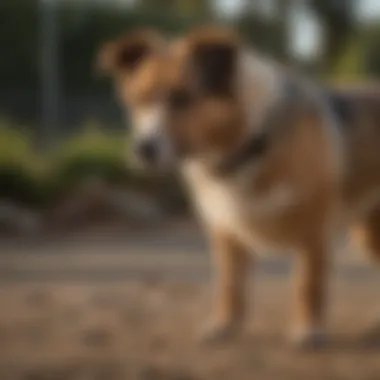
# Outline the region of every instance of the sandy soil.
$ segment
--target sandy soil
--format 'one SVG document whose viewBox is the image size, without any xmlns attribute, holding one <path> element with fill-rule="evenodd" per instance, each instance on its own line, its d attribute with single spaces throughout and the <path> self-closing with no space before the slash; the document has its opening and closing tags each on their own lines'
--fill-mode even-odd
<svg viewBox="0 0 380 380">
<path fill-rule="evenodd" d="M 259 263 L 254 289 L 255 303 L 251 297 L 251 319 L 246 332 L 242 337 L 227 345 L 211 346 L 201 345 L 198 340 L 198 332 L 210 308 L 209 269 L 204 243 L 197 232 L 189 234 L 166 234 L 128 236 L 124 234 L 105 238 L 98 235 L 34 244 L 9 244 L 0 256 L 0 380 L 154 380 L 247 379 L 270 380 L 284 379 L 331 380 L 347 379 L 358 380 L 380 380 L 380 273 L 361 260 L 339 259 L 332 283 L 329 329 L 332 333 L 330 346 L 317 352 L 298 352 L 290 348 L 283 337 L 288 326 L 291 292 L 288 263 L 281 259 Z"/>
</svg>

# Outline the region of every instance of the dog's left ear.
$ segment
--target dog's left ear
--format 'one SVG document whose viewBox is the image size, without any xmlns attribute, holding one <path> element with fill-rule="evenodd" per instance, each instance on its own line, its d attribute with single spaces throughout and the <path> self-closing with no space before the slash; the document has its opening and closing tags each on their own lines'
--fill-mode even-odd
<svg viewBox="0 0 380 380">
<path fill-rule="evenodd" d="M 139 29 L 122 36 L 117 39 L 102 46 L 98 53 L 96 63 L 96 67 L 98 71 L 104 74 L 113 76 L 121 73 L 130 75 L 148 56 L 162 48 L 164 43 L 163 39 L 158 33 L 153 30 L 147 29 Z"/>
<path fill-rule="evenodd" d="M 239 47 L 238 38 L 230 31 L 219 28 L 202 28 L 194 31 L 188 36 L 189 49 L 190 53 L 190 67 L 195 78 L 196 83 L 201 92 L 208 95 L 228 95 L 232 93 L 237 70 L 237 62 Z"/>
</svg>

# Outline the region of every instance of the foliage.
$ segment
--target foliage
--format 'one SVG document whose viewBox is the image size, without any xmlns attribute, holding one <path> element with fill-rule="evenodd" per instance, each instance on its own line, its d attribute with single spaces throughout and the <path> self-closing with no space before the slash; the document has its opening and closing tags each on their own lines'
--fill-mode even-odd
<svg viewBox="0 0 380 380">
<path fill-rule="evenodd" d="M 43 169 L 42 162 L 33 150 L 31 140 L 27 134 L 17 129 L 6 129 L 3 121 L 0 125 L 0 199 L 16 199 L 23 204 L 37 204 L 41 202 L 43 194 Z"/>
<path fill-rule="evenodd" d="M 170 13 L 181 17 L 186 16 L 197 17 L 202 17 L 206 16 L 211 17 L 213 11 L 211 1 L 207 0 L 139 0 L 136 5 L 139 9 L 150 12 L 162 12 L 164 9 L 167 14 Z"/>
<path fill-rule="evenodd" d="M 380 23 L 372 23 L 363 28 L 360 32 L 351 39 L 349 44 L 340 57 L 338 57 L 336 66 L 331 72 L 333 79 L 337 81 L 363 81 L 365 77 L 369 78 L 378 79 L 380 76 Z"/>
<path fill-rule="evenodd" d="M 380 23 L 375 23 L 368 26 L 363 34 L 363 37 L 361 43 L 365 48 L 364 57 L 365 65 L 365 69 L 369 76 L 379 78 L 380 76 Z"/>
<path fill-rule="evenodd" d="M 33 148 L 31 136 L 18 130 L 14 126 L 9 129 L 9 123 L 3 122 L 0 126 L 0 199 L 12 200 L 30 207 L 47 207 L 51 206 L 80 187 L 86 180 L 99 179 L 108 185 L 131 189 L 154 196 L 161 203 L 163 207 L 171 211 L 176 211 L 183 208 L 186 203 L 179 182 L 175 176 L 154 172 L 133 170 L 130 165 L 128 140 L 120 133 L 105 131 L 94 123 L 89 123 L 82 128 L 81 132 L 64 142 L 56 151 L 38 155 Z"/>
<path fill-rule="evenodd" d="M 331 78 L 329 78 L 335 82 L 340 82 L 344 83 L 351 82 L 357 82 L 363 80 L 365 73 L 365 46 L 362 42 L 362 38 L 353 38 L 347 47 L 337 59 L 336 65 L 330 74 Z"/>
<path fill-rule="evenodd" d="M 315 13 L 323 27 L 324 31 L 324 62 L 323 67 L 324 71 L 328 71 L 334 68 L 350 40 L 356 28 L 355 9 L 355 0 L 337 0 L 333 1 L 329 0 L 308 0 L 308 4 Z"/>
<path fill-rule="evenodd" d="M 38 62 L 39 58 L 38 43 L 39 24 L 38 15 L 38 0 L 1 0 L 0 5 L 0 45 L 2 48 L 2 56 L 0 64 L 0 82 L 3 87 L 32 86 L 36 86 L 38 78 Z"/>
<path fill-rule="evenodd" d="M 99 178 L 111 184 L 119 184 L 128 180 L 128 170 L 124 150 L 127 151 L 127 142 L 123 143 L 123 140 L 119 134 L 115 133 L 106 133 L 102 131 L 94 125 L 89 124 L 78 134 L 74 137 L 63 143 L 58 152 L 51 155 L 49 169 L 47 175 L 49 179 L 51 192 L 50 196 L 53 200 L 68 192 L 81 183 L 84 179 L 91 178 Z"/>
</svg>

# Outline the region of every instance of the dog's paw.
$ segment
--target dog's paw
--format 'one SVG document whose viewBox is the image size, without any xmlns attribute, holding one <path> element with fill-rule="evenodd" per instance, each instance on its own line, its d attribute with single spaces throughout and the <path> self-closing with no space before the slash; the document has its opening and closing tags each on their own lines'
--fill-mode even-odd
<svg viewBox="0 0 380 380">
<path fill-rule="evenodd" d="M 295 349 L 300 350 L 317 350 L 325 348 L 328 343 L 327 336 L 323 330 L 319 328 L 311 328 L 309 329 L 295 329 L 291 331 L 289 338 L 291 344 Z"/>
<path fill-rule="evenodd" d="M 241 330 L 241 326 L 239 323 L 229 322 L 217 322 L 213 321 L 209 322 L 203 326 L 200 332 L 199 341 L 203 344 L 216 344 L 227 343 L 233 340 L 240 334 Z"/>
</svg>

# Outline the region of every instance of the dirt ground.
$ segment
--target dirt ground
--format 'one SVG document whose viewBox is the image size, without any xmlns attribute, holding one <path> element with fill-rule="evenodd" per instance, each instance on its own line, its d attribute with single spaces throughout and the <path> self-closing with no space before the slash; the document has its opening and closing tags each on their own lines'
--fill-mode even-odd
<svg viewBox="0 0 380 380">
<path fill-rule="evenodd" d="M 301 352 L 291 349 L 284 337 L 290 320 L 291 283 L 288 262 L 281 257 L 261 260 L 257 268 L 254 289 L 252 281 L 251 320 L 244 335 L 235 341 L 225 345 L 208 346 L 199 344 L 198 333 L 210 308 L 209 278 L 210 274 L 206 245 L 197 231 L 172 231 L 151 233 L 126 233 L 101 234 L 92 232 L 84 236 L 54 238 L 33 242 L 3 243 L 0 258 L 0 380 L 207 380 L 242 380 L 246 379 L 269 380 L 291 379 L 324 380 L 380 380 L 380 272 L 370 266 L 358 256 L 348 254 L 339 258 L 333 272 L 330 296 L 329 330 L 331 334 L 330 344 L 322 350 L 315 352 Z"/>
</svg>

